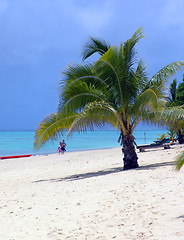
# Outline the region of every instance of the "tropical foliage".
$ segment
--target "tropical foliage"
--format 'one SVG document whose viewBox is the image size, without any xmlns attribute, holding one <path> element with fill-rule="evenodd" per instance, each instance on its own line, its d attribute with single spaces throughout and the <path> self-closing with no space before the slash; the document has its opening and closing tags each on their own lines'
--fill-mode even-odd
<svg viewBox="0 0 184 240">
<path fill-rule="evenodd" d="M 176 130 L 174 128 L 170 128 L 170 131 L 166 133 L 169 135 L 171 141 L 174 142 L 175 139 L 177 135 Z"/>
<path fill-rule="evenodd" d="M 176 100 L 176 105 L 184 105 L 184 74 L 183 76 L 183 80 L 178 86 L 176 90 L 176 99 L 175 102 Z"/>
<path fill-rule="evenodd" d="M 184 151 L 177 157 L 176 162 L 176 170 L 180 170 L 181 168 L 184 164 Z"/>
<path fill-rule="evenodd" d="M 123 147 L 122 150 L 124 154 L 124 169 L 134 168 L 138 167 L 137 156 L 135 148 L 135 140 L 133 134 L 135 128 L 141 121 L 165 124 L 171 124 L 172 119 L 182 120 L 184 110 L 170 107 L 166 109 L 166 100 L 165 85 L 166 81 L 184 66 L 184 62 L 180 61 L 170 64 L 159 71 L 151 78 L 149 78 L 144 63 L 139 57 L 135 48 L 136 45 L 143 37 L 141 28 L 133 34 L 131 38 L 117 46 L 111 46 L 105 42 L 91 38 L 90 43 L 86 46 L 82 57 L 85 59 L 95 53 L 101 54 L 99 60 L 93 63 L 89 63 L 69 65 L 63 72 L 63 79 L 60 84 L 59 95 L 60 99 L 59 101 L 58 112 L 48 117 L 41 122 L 35 136 L 35 149 L 39 148 L 50 139 L 58 139 L 64 130 L 68 130 L 68 136 L 74 131 L 81 132 L 101 128 L 107 124 L 119 130 L 120 134 L 119 141 Z"/>
<path fill-rule="evenodd" d="M 159 134 L 161 135 L 157 134 L 158 135 L 157 139 L 160 140 L 164 140 L 162 139 L 167 138 L 167 135 L 165 134 Z"/>
<path fill-rule="evenodd" d="M 172 83 L 170 85 L 170 90 L 169 88 L 171 97 L 167 99 L 169 99 L 168 103 L 168 106 L 176 106 L 177 105 L 176 102 L 176 97 L 177 85 L 177 81 L 175 78 Z"/>
</svg>

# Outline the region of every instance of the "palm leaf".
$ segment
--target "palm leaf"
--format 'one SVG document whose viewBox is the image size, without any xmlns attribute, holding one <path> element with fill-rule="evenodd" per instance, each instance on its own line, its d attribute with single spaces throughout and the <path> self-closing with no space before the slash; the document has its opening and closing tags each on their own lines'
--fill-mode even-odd
<svg viewBox="0 0 184 240">
<path fill-rule="evenodd" d="M 170 107 L 163 109 L 163 111 L 159 113 L 158 112 L 157 118 L 158 122 L 160 122 L 163 126 L 163 124 L 167 124 L 168 126 L 173 127 L 180 129 L 184 124 L 184 110 L 182 106 L 180 107 Z"/>
<path fill-rule="evenodd" d="M 154 75 L 149 82 L 149 86 L 146 87 L 148 87 L 153 84 L 153 83 L 162 81 L 164 83 L 171 77 L 181 70 L 183 69 L 184 65 L 184 61 L 178 61 L 173 63 L 172 63 L 163 68 Z"/>
<path fill-rule="evenodd" d="M 135 115 L 139 115 L 139 112 L 142 116 L 142 113 L 141 113 L 143 109 L 151 109 L 157 110 L 159 106 L 160 108 L 159 99 L 159 98 L 153 89 L 148 89 L 143 92 L 143 93 L 138 96 L 136 100 L 131 109 L 131 114 Z"/>
<path fill-rule="evenodd" d="M 107 52 L 110 47 L 110 44 L 103 40 L 101 40 L 94 38 L 90 37 L 90 42 L 86 44 L 82 53 L 82 57 L 84 61 L 86 59 L 95 53 L 100 53 L 98 54 L 102 55 L 106 52 Z"/>
<path fill-rule="evenodd" d="M 170 86 L 170 87 L 171 101 L 174 102 L 176 101 L 176 95 L 177 83 L 176 79 L 174 79 Z"/>
<path fill-rule="evenodd" d="M 149 77 L 148 79 L 148 74 L 146 70 L 146 66 L 144 65 L 142 60 L 141 59 L 138 63 L 137 68 L 135 72 L 135 77 L 137 81 L 138 85 L 139 92 L 138 93 L 138 94 L 143 91 L 145 90 L 145 86 L 147 85 L 148 81 Z"/>
<path fill-rule="evenodd" d="M 97 99 L 101 99 L 103 98 L 107 88 L 108 87 L 105 80 L 102 79 L 97 76 L 92 72 L 91 65 L 79 66 L 81 65 L 75 65 L 73 66 L 69 66 L 64 73 L 65 75 L 65 80 L 62 80 L 62 86 L 60 89 L 60 100 L 58 110 L 60 111 L 65 109 L 65 111 L 73 111 L 82 109 L 89 101 L 93 101 Z"/>
<path fill-rule="evenodd" d="M 118 112 L 111 106 L 103 101 L 101 101 L 95 102 L 97 101 L 87 104 L 86 106 L 80 114 L 78 114 L 71 126 L 68 132 L 68 135 L 70 135 L 72 131 L 82 131 L 93 130 L 96 128 L 100 128 L 106 124 L 108 124 L 120 130 L 122 127 L 124 130 L 124 126 L 122 122 Z"/>
<path fill-rule="evenodd" d="M 76 114 L 73 114 L 65 116 L 64 117 L 62 113 L 57 113 L 50 115 L 43 120 L 39 125 L 38 129 L 36 131 L 35 135 L 34 148 L 37 150 L 50 140 L 57 140 L 62 134 L 63 136 L 63 131 L 69 129 L 76 116 Z"/>
<path fill-rule="evenodd" d="M 122 44 L 123 48 L 122 49 L 122 54 L 124 58 L 125 63 L 123 67 L 125 72 L 128 72 L 134 64 L 135 62 L 136 64 L 136 59 L 134 58 L 136 53 L 135 46 L 143 36 L 142 32 L 142 28 L 139 28 L 132 36 L 132 37 Z"/>
<path fill-rule="evenodd" d="M 102 79 L 106 78 L 106 82 L 108 86 L 109 91 L 110 91 L 115 94 L 110 94 L 115 97 L 116 95 L 116 100 L 119 104 L 123 104 L 123 97 L 121 84 L 120 79 L 121 75 L 121 72 L 119 68 L 119 64 L 117 56 L 118 54 L 118 49 L 115 47 L 111 47 L 96 63 L 94 66 L 94 70 Z M 115 101 L 111 99 L 111 103 Z M 107 77 L 108 75 L 108 79 Z M 117 91 L 117 95 L 116 93 Z"/>
<path fill-rule="evenodd" d="M 180 170 L 181 168 L 184 164 L 184 152 L 183 152 L 177 157 L 175 165 L 176 166 L 176 170 Z"/>
</svg>

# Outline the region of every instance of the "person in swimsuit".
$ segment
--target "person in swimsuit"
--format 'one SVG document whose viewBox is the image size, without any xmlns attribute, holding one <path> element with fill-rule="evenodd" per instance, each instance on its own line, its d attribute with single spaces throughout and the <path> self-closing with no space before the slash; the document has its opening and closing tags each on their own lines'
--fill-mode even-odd
<svg viewBox="0 0 184 240">
<path fill-rule="evenodd" d="M 66 150 L 66 144 L 64 140 L 61 142 L 60 141 L 61 153 L 62 151 L 63 155 Z"/>
<path fill-rule="evenodd" d="M 58 146 L 58 150 L 57 150 L 60 155 L 62 151 L 61 149 L 61 146 Z"/>
</svg>

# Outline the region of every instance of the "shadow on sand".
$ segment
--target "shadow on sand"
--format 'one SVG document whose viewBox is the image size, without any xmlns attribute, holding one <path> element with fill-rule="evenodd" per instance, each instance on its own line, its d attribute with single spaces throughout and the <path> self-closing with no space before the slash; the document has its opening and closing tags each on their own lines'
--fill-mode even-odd
<svg viewBox="0 0 184 240">
<path fill-rule="evenodd" d="M 72 175 L 62 178 L 48 179 L 38 180 L 33 182 L 33 183 L 48 182 L 52 182 L 69 181 L 74 181 L 83 179 L 87 179 L 89 178 L 102 176 L 111 174 L 121 172 L 125 172 L 123 169 L 123 167 L 115 167 L 117 168 L 113 168 L 102 170 L 95 172 L 90 172 L 79 174 Z M 129 171 L 135 171 L 150 170 L 155 169 L 159 167 L 168 166 L 173 166 L 174 164 L 174 162 L 172 161 L 168 162 L 166 162 L 160 163 L 151 164 L 144 166 L 140 166 L 139 168 L 128 170 Z M 127 170 L 126 171 L 127 173 Z"/>
</svg>

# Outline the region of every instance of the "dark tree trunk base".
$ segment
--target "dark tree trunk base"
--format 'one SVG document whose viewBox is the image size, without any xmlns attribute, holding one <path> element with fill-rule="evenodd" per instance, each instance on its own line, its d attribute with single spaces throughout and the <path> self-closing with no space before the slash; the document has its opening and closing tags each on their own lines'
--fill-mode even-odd
<svg viewBox="0 0 184 240">
<path fill-rule="evenodd" d="M 138 163 L 138 159 L 135 148 L 134 144 L 134 140 L 133 136 L 124 136 L 123 142 L 123 146 L 122 151 L 124 154 L 123 163 L 124 161 L 124 170 L 133 169 L 138 168 L 139 167 Z"/>
<path fill-rule="evenodd" d="M 131 155 L 134 155 L 130 157 L 126 156 L 123 158 L 124 166 L 123 170 L 134 169 L 139 167 L 137 160 L 138 158 L 136 153 Z"/>
</svg>

